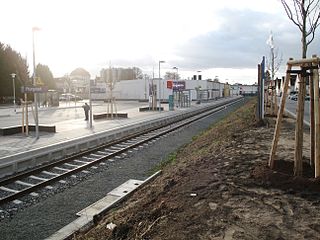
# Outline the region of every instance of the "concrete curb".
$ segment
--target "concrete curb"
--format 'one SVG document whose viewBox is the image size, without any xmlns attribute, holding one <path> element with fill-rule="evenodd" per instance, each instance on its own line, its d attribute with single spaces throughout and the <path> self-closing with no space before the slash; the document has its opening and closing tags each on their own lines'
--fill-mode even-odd
<svg viewBox="0 0 320 240">
<path fill-rule="evenodd" d="M 286 109 L 285 110 L 285 114 L 286 114 L 290 117 L 294 119 L 296 119 L 296 114 L 292 113 L 292 112 Z M 310 127 L 310 123 L 308 121 L 304 120 L 303 121 L 304 125 L 308 126 L 309 127 Z"/>
<path fill-rule="evenodd" d="M 84 231 L 88 230 L 90 227 L 94 226 L 96 222 L 104 216 L 117 204 L 125 200 L 130 196 L 136 191 L 160 175 L 162 171 L 159 171 L 154 174 L 143 181 L 135 180 L 131 179 L 116 188 L 110 192 L 103 198 L 94 203 L 77 213 L 80 217 L 74 221 L 62 228 L 52 235 L 44 240 L 64 240 L 69 239 L 75 234 Z"/>
</svg>

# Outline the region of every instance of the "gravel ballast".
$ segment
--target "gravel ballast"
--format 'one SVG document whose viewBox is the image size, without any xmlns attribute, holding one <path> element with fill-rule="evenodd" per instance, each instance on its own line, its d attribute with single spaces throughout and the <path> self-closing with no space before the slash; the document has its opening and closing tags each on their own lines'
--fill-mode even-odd
<svg viewBox="0 0 320 240">
<path fill-rule="evenodd" d="M 230 112 L 239 107 L 244 102 L 240 102 L 233 106 L 228 108 L 221 112 L 216 113 L 183 128 L 141 148 L 137 151 L 133 151 L 123 158 L 112 161 L 106 161 L 104 165 L 99 165 L 99 169 L 90 169 L 88 173 L 82 173 L 74 177 L 70 177 L 65 184 L 59 183 L 53 185 L 53 190 L 46 190 L 45 194 L 41 193 L 38 197 L 16 206 L 12 204 L 11 211 L 5 214 L 0 212 L 0 216 L 3 218 L 0 223 L 1 239 L 43 239 L 51 235 L 58 230 L 76 219 L 76 213 L 86 207 L 102 198 L 110 191 L 130 179 L 144 180 L 149 176 L 150 170 L 168 157 L 170 153 L 174 152 L 179 148 L 192 140 L 192 137 L 198 134 L 208 128 L 213 123 L 220 120 Z"/>
</svg>

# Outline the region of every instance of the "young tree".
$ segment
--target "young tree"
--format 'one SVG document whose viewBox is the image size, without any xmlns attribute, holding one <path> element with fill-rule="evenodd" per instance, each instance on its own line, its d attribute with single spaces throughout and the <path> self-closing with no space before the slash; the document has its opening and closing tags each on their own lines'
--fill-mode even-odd
<svg viewBox="0 0 320 240">
<path fill-rule="evenodd" d="M 309 45 L 314 39 L 316 30 L 320 23 L 319 19 L 320 17 L 320 0 L 291 0 L 289 5 L 289 0 L 280 0 L 285 10 L 287 15 L 292 22 L 298 27 L 301 33 L 302 53 L 302 58 L 306 58 L 307 54 L 307 50 Z"/>
<path fill-rule="evenodd" d="M 134 78 L 132 79 L 143 79 L 143 73 L 141 69 L 137 67 L 133 67 L 132 72 L 133 70 Z"/>
<path fill-rule="evenodd" d="M 279 49 L 275 47 L 272 32 L 271 33 L 268 40 L 267 41 L 268 46 L 269 44 L 270 50 L 270 56 L 271 57 L 267 58 L 267 67 L 271 74 L 271 79 L 274 80 L 275 80 L 275 74 L 278 72 L 282 62 L 282 54 L 279 54 Z"/>
<path fill-rule="evenodd" d="M 165 79 L 178 80 L 180 79 L 179 73 L 178 75 L 176 72 L 166 72 L 165 77 Z"/>
<path fill-rule="evenodd" d="M 282 3 L 287 15 L 292 22 L 298 27 L 301 33 L 302 58 L 307 58 L 307 49 L 310 44 L 314 39 L 316 30 L 320 23 L 319 21 L 320 17 L 320 8 L 319 4 L 320 0 L 290 0 L 291 4 L 288 4 L 289 0 L 281 0 L 281 4 Z M 294 159 L 294 175 L 298 176 L 302 174 L 302 170 L 303 166 L 302 161 L 303 132 L 304 105 L 305 99 L 305 93 L 306 89 L 305 85 L 307 78 L 301 74 L 300 77 L 301 81 L 299 81 L 299 91 L 296 122 L 296 129 L 295 146 L 296 144 Z M 310 108 L 310 134 L 312 139 L 314 139 L 314 122 L 313 105 L 313 101 L 311 101 Z M 311 99 L 313 99 L 313 84 L 310 84 Z M 311 156 L 311 165 L 313 162 L 313 156 Z M 315 151 L 311 150 L 312 154 Z"/>
<path fill-rule="evenodd" d="M 53 75 L 51 71 L 47 65 L 38 64 L 36 68 L 37 75 L 46 87 L 47 85 L 49 89 L 56 89 L 56 83 L 54 81 Z"/>
</svg>

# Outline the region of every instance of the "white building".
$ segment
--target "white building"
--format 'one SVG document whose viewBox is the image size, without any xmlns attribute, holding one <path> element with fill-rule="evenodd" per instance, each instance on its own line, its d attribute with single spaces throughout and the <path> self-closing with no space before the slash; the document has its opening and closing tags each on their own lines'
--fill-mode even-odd
<svg viewBox="0 0 320 240">
<path fill-rule="evenodd" d="M 159 100 L 159 94 L 161 94 L 161 99 L 166 100 L 171 96 L 174 90 L 167 88 L 167 81 L 171 81 L 173 80 L 155 79 L 137 79 L 135 80 L 124 80 L 116 82 L 115 87 L 112 94 L 116 99 L 121 100 L 148 100 L 151 93 L 151 88 L 152 84 L 156 85 L 157 93 L 157 97 Z M 224 90 L 226 84 L 215 81 L 209 80 L 178 80 L 185 82 L 185 90 L 190 92 L 190 96 L 191 100 L 205 100 L 216 99 L 222 97 L 226 94 Z M 91 97 L 95 100 L 106 100 L 110 95 L 110 90 L 106 87 L 106 83 L 102 81 L 97 81 L 93 87 L 92 85 L 92 92 Z M 255 95 L 257 92 L 257 85 L 234 85 L 230 87 L 230 95 L 239 95 L 243 94 L 250 95 Z M 159 90 L 159 84 L 161 88 L 159 92 Z M 199 89 L 197 96 L 197 89 Z"/>
<path fill-rule="evenodd" d="M 258 91 L 258 85 L 249 85 L 237 84 L 233 84 L 235 85 L 231 85 L 231 95 L 243 95 L 248 96 L 256 95 Z"/>
</svg>

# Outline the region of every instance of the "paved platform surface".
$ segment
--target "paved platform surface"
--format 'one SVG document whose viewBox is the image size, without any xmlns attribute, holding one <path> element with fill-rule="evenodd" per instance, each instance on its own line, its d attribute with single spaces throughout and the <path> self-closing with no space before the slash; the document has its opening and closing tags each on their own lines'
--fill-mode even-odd
<svg viewBox="0 0 320 240">
<path fill-rule="evenodd" d="M 53 144 L 67 140 L 83 137 L 103 131 L 107 131 L 116 128 L 120 128 L 129 124 L 133 124 L 142 121 L 146 121 L 151 118 L 166 114 L 168 114 L 165 104 L 165 111 L 161 112 L 139 112 L 139 107 L 149 105 L 146 103 L 135 101 L 122 101 L 117 103 L 117 108 L 118 112 L 123 112 L 128 113 L 128 119 L 115 119 L 111 120 L 103 119 L 93 121 L 93 127 L 90 128 L 89 122 L 84 120 L 84 111 L 82 108 L 83 103 L 61 103 L 59 107 L 46 107 L 39 108 L 39 124 L 51 124 L 56 126 L 56 133 L 39 132 L 39 139 L 36 139 L 35 132 L 29 132 L 28 136 L 22 133 L 6 136 L 0 136 L 0 156 L 4 157 Z M 0 127 L 12 126 L 17 125 L 21 125 L 22 121 L 22 110 L 18 107 L 15 113 L 13 106 L 0 107 Z M 93 113 L 106 112 L 107 110 L 107 103 L 95 102 L 92 107 Z M 29 114 L 29 123 L 34 125 L 34 119 L 31 111 Z"/>
<path fill-rule="evenodd" d="M 217 104 L 228 99 L 219 99 L 219 100 L 197 104 L 193 101 L 190 108 L 177 108 L 173 111 L 169 111 L 168 104 L 161 104 L 165 111 L 155 111 L 139 112 L 139 108 L 148 106 L 148 102 L 128 101 L 117 101 L 117 111 L 120 113 L 127 113 L 129 118 L 119 119 L 104 119 L 94 120 L 91 129 L 89 122 L 84 120 L 84 111 L 82 108 L 83 102 L 60 102 L 60 107 L 39 107 L 39 124 L 48 124 L 56 126 L 56 133 L 39 132 L 39 139 L 36 139 L 35 132 L 31 131 L 28 136 L 22 133 L 6 136 L 0 136 L 0 160 L 16 154 L 23 153 L 36 149 L 43 148 L 47 146 L 78 138 L 83 138 L 97 133 L 109 131 L 127 126 L 149 121 L 153 119 L 166 117 L 172 115 L 178 114 L 187 111 L 209 104 Z M 15 112 L 13 106 L 0 106 L 0 127 L 4 127 L 17 125 L 21 125 L 22 121 L 22 110 L 18 107 Z M 93 114 L 107 111 L 107 103 L 99 102 L 93 102 L 92 107 Z M 34 117 L 30 110 L 29 117 L 29 123 L 34 125 Z"/>
<path fill-rule="evenodd" d="M 0 158 L 4 158 L 13 155 L 54 144 L 73 139 L 80 138 L 101 132 L 108 131 L 113 129 L 122 127 L 153 119 L 171 115 L 198 107 L 201 105 L 214 104 L 225 100 L 222 99 L 208 103 L 203 103 L 199 105 L 192 103 L 191 108 L 178 108 L 173 111 L 168 111 L 168 104 L 161 104 L 165 111 L 157 111 L 139 112 L 139 107 L 149 106 L 147 102 L 129 101 L 121 101 L 117 102 L 117 111 L 128 113 L 128 119 L 117 119 L 109 120 L 105 119 L 97 120 L 93 120 L 93 127 L 90 128 L 89 122 L 84 120 L 84 111 L 82 108 L 83 102 L 71 103 L 62 102 L 59 107 L 43 107 L 39 108 L 39 124 L 51 124 L 56 126 L 56 133 L 39 132 L 39 139 L 36 139 L 35 132 L 29 132 L 28 137 L 21 133 L 7 136 L 0 136 Z M 17 125 L 21 125 L 22 119 L 22 112 L 21 108 L 17 108 L 15 113 L 13 106 L 2 106 L 0 109 L 0 127 Z M 93 102 L 92 107 L 93 113 L 107 112 L 107 104 L 102 102 Z M 34 124 L 33 112 L 29 112 L 29 123 Z"/>
</svg>

